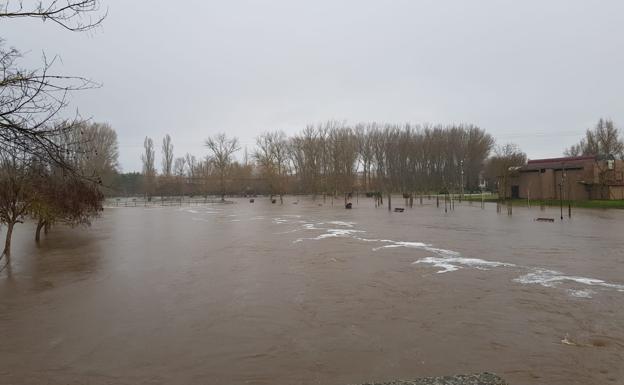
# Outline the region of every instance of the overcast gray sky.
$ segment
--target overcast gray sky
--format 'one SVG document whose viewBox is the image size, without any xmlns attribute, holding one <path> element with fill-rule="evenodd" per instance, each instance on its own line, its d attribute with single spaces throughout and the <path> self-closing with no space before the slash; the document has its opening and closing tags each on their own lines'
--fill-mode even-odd
<svg viewBox="0 0 624 385">
<path fill-rule="evenodd" d="M 199 156 L 208 154 L 202 143 L 206 137 L 221 131 L 234 135 L 251 148 L 256 135 L 267 130 L 281 129 L 292 135 L 307 124 L 330 120 L 432 123 L 473 123 L 489 131 L 499 143 L 516 142 L 532 158 L 557 156 L 602 116 L 611 118 L 624 127 L 624 1 L 558 0 L 447 0 L 348 0 L 197 1 L 101 0 L 110 13 L 101 28 L 89 34 L 69 33 L 49 23 L 19 20 L 2 21 L 0 34 L 8 43 L 27 53 L 24 64 L 39 64 L 41 52 L 62 57 L 56 72 L 89 77 L 103 84 L 102 88 L 74 94 L 72 106 L 84 116 L 110 123 L 120 136 L 120 162 L 124 171 L 139 170 L 143 138 L 148 134 L 159 145 L 166 132 L 172 135 L 176 156 L 189 152 Z"/>
</svg>

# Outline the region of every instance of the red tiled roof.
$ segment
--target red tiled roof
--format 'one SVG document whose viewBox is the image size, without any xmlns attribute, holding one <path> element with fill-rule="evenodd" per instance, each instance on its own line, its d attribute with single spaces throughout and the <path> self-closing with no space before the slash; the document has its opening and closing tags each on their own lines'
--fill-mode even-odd
<svg viewBox="0 0 624 385">
<path fill-rule="evenodd" d="M 552 158 L 542 159 L 528 160 L 527 165 L 535 164 L 540 163 L 561 163 L 574 162 L 581 161 L 594 160 L 597 158 L 594 156 L 579 156 L 575 157 L 570 157 Z"/>
</svg>

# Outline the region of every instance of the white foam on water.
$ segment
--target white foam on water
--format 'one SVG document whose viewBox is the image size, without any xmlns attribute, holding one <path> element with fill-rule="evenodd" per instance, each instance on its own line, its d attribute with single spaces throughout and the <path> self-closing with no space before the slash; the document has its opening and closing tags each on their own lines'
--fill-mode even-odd
<svg viewBox="0 0 624 385">
<path fill-rule="evenodd" d="M 358 233 L 362 233 L 365 231 L 350 229 L 327 229 L 327 233 L 319 235 L 320 239 L 332 237 L 347 237 L 353 234 Z"/>
<path fill-rule="evenodd" d="M 336 238 L 341 237 L 343 238 L 348 237 L 352 237 L 352 235 L 356 233 L 361 233 L 365 231 L 350 229 L 320 229 L 322 230 L 326 230 L 326 232 L 316 237 L 312 238 L 300 238 L 292 242 L 294 243 L 298 243 L 304 240 L 320 240 L 330 238 Z"/>
<path fill-rule="evenodd" d="M 327 230 L 324 228 L 316 227 L 316 224 L 312 223 L 306 223 L 301 227 L 305 230 Z"/>
<path fill-rule="evenodd" d="M 455 251 L 438 248 L 427 246 L 425 250 L 444 256 L 451 258 L 457 258 L 461 256 L 461 254 L 460 253 Z M 492 263 L 497 264 L 506 265 L 500 262 L 492 262 Z M 510 264 L 506 266 L 514 266 Z M 484 260 L 480 260 L 486 262 L 488 262 Z"/>
<path fill-rule="evenodd" d="M 443 269 L 436 272 L 439 273 L 443 273 L 455 271 L 459 269 L 460 267 L 450 263 L 444 258 L 431 257 L 427 257 L 414 262 L 412 263 L 414 264 L 427 263 L 431 264 L 436 267 Z"/>
<path fill-rule="evenodd" d="M 394 241 L 390 240 L 378 240 L 381 242 L 390 243 L 389 245 L 381 246 L 372 250 L 376 251 L 381 249 L 390 248 L 414 248 L 428 251 L 438 255 L 447 257 L 452 258 L 456 258 L 462 255 L 458 252 L 451 250 L 444 249 L 432 247 L 432 245 L 421 242 Z M 496 263 L 501 263 L 499 262 L 493 262 Z"/>
<path fill-rule="evenodd" d="M 596 292 L 590 289 L 578 290 L 569 289 L 568 292 L 571 296 L 579 298 L 588 298 L 588 299 L 592 298 L 593 294 Z"/>
<path fill-rule="evenodd" d="M 364 242 L 386 243 L 394 243 L 395 241 L 383 239 L 373 239 L 357 237 L 354 236 L 353 238 Z M 374 248 L 373 251 L 376 251 L 382 248 L 383 247 L 377 247 L 379 248 Z"/>
<path fill-rule="evenodd" d="M 456 251 L 434 247 L 433 245 L 422 242 L 400 241 L 385 239 L 374 239 L 357 236 L 366 231 L 354 229 L 356 222 L 331 221 L 325 222 L 316 222 L 296 221 L 301 224 L 301 230 L 326 231 L 314 238 L 300 238 L 292 242 L 297 243 L 307 240 L 319 240 L 331 238 L 350 238 L 364 242 L 380 243 L 384 245 L 371 249 L 377 251 L 382 249 L 409 248 L 423 250 L 436 255 L 419 259 L 412 264 L 429 264 L 441 269 L 436 273 L 444 273 L 456 271 L 463 268 L 471 268 L 483 270 L 506 267 L 513 267 L 529 271 L 528 273 L 513 280 L 525 284 L 537 284 L 547 287 L 555 287 L 564 282 L 570 282 L 590 286 L 613 289 L 624 293 L 624 284 L 611 283 L 599 279 L 576 276 L 569 276 L 557 271 L 530 267 L 503 262 L 486 260 L 477 258 L 466 258 Z M 592 298 L 596 291 L 589 289 L 570 289 L 566 291 L 572 296 L 578 298 Z M 348 228 L 328 228 L 318 227 L 326 224 L 340 226 Z M 276 218 L 281 224 L 289 221 L 280 218 Z M 292 233 L 300 230 L 296 229 L 285 233 Z"/>
<path fill-rule="evenodd" d="M 391 243 L 391 244 L 378 247 L 373 249 L 375 251 L 386 248 L 402 248 L 400 247 L 410 248 L 425 249 L 430 246 L 430 245 L 420 242 L 411 242 L 397 241 L 385 240 L 381 240 L 380 242 L 382 241 L 386 243 Z"/>
<path fill-rule="evenodd" d="M 514 281 L 525 284 L 538 284 L 547 287 L 554 287 L 564 282 L 572 282 L 590 286 L 594 286 L 615 289 L 621 292 L 624 292 L 624 285 L 611 283 L 599 279 L 575 276 L 568 276 L 558 271 L 543 269 L 532 269 L 532 271 L 518 278 L 514 279 Z"/>
<path fill-rule="evenodd" d="M 355 222 L 337 221 L 329 221 L 331 222 L 327 222 L 327 223 L 332 225 L 348 227 L 352 228 L 357 223 Z"/>
<path fill-rule="evenodd" d="M 203 218 L 193 217 L 194 218 L 190 218 L 194 221 L 211 222 L 213 221 L 208 219 Z"/>
<path fill-rule="evenodd" d="M 196 214 L 198 213 L 198 211 L 190 209 L 185 209 L 187 210 L 183 210 L 189 213 Z"/>
<path fill-rule="evenodd" d="M 297 239 L 294 243 L 302 242 L 304 240 L 319 240 L 328 238 L 343 237 L 348 237 L 365 242 L 385 243 L 387 244 L 373 249 L 375 251 L 382 249 L 401 248 L 413 248 L 428 251 L 438 255 L 424 258 L 414 262 L 414 264 L 421 263 L 428 263 L 433 265 L 442 269 L 439 273 L 456 271 L 463 267 L 470 267 L 483 270 L 487 270 L 498 267 L 511 267 L 515 266 L 514 264 L 473 258 L 468 258 L 462 257 L 460 253 L 455 251 L 433 247 L 429 244 L 421 242 L 399 241 L 384 239 L 372 239 L 360 237 L 355 234 L 366 232 L 365 231 L 353 229 L 325 229 L 317 227 L 312 223 L 303 224 L 303 228 L 307 230 L 326 230 L 326 233 L 320 235 L 314 238 L 303 238 Z M 326 224 L 336 224 L 348 227 L 352 227 L 356 224 L 352 222 L 331 221 Z"/>
<path fill-rule="evenodd" d="M 300 231 L 300 229 L 294 229 L 292 230 L 291 230 L 283 232 L 273 233 L 276 235 L 280 235 L 294 233 Z"/>
<path fill-rule="evenodd" d="M 481 270 L 488 270 L 492 268 L 503 267 L 512 267 L 516 265 L 506 263 L 486 260 L 475 258 L 466 258 L 458 256 L 449 257 L 447 256 L 440 256 L 438 257 L 428 257 L 417 260 L 413 264 L 427 263 L 445 269 L 437 273 L 443 273 L 451 271 L 456 271 L 463 267 L 469 267 Z"/>
</svg>

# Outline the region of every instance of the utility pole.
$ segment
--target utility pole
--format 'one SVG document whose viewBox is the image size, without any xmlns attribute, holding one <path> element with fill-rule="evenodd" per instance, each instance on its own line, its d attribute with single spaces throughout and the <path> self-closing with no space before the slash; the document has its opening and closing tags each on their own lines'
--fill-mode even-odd
<svg viewBox="0 0 624 385">
<path fill-rule="evenodd" d="M 484 192 L 486 185 L 485 181 L 480 178 L 479 179 L 479 187 L 481 191 L 481 208 L 484 209 Z"/>
<path fill-rule="evenodd" d="M 461 180 L 460 193 L 460 197 L 459 202 L 461 203 L 464 197 L 464 171 L 463 167 L 464 161 L 462 160 L 460 161 L 461 173 Z"/>
<path fill-rule="evenodd" d="M 563 220 L 563 197 L 564 185 L 566 177 L 565 163 L 562 163 L 562 170 L 560 188 L 560 219 Z"/>
<path fill-rule="evenodd" d="M 563 220 L 563 199 L 562 192 L 563 188 L 563 184 L 562 181 L 559 185 L 560 195 L 560 219 Z"/>
<path fill-rule="evenodd" d="M 571 193 L 569 180 L 567 178 L 567 174 L 566 172 L 565 178 L 567 190 L 568 211 L 568 215 L 570 219 L 571 217 Z"/>
</svg>

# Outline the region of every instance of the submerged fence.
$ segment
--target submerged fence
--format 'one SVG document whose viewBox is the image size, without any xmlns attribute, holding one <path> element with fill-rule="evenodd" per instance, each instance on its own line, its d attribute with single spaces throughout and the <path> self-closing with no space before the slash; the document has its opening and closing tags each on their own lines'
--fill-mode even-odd
<svg viewBox="0 0 624 385">
<path fill-rule="evenodd" d="M 144 207 L 167 206 L 187 206 L 207 204 L 230 204 L 234 202 L 227 200 L 223 200 L 219 197 L 200 197 L 178 196 L 168 196 L 164 197 L 127 197 L 107 198 L 104 203 L 104 207 Z"/>
</svg>

